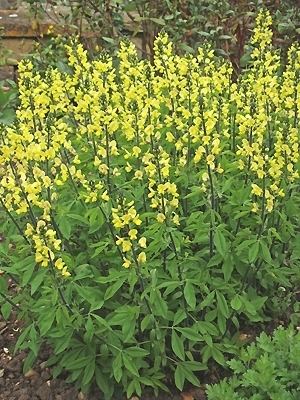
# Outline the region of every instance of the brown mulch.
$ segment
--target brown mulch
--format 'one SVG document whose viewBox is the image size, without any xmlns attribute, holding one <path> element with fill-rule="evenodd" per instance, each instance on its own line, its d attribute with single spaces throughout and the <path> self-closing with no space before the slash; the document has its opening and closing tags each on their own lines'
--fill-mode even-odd
<svg viewBox="0 0 300 400">
<path fill-rule="evenodd" d="M 68 383 L 61 377 L 57 378 L 53 378 L 51 372 L 51 368 L 46 367 L 46 362 L 50 355 L 50 350 L 46 348 L 41 350 L 39 357 L 33 368 L 23 375 L 23 361 L 26 356 L 26 351 L 21 351 L 14 355 L 13 349 L 20 332 L 20 322 L 13 317 L 8 321 L 4 321 L 0 315 L 0 400 L 103 400 L 101 393 L 96 389 L 87 396 L 74 387 L 74 385 Z M 188 392 L 170 396 L 165 393 L 160 396 L 155 400 L 205 400 L 206 397 L 203 389 L 195 389 Z M 155 396 L 146 394 L 141 400 L 153 400 Z M 134 397 L 130 400 L 140 400 L 138 397 Z"/>
</svg>

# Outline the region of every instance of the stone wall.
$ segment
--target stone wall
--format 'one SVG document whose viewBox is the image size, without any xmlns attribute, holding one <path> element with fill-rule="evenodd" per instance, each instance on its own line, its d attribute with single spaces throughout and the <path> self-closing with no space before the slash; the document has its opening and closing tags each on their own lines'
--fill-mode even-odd
<svg viewBox="0 0 300 400">
<path fill-rule="evenodd" d="M 51 17 L 51 7 L 49 10 L 49 16 L 44 15 L 42 19 L 35 19 L 28 8 L 28 4 L 26 5 L 20 0 L 0 0 L 0 26 L 2 29 L 0 41 L 0 80 L 7 79 L 15 79 L 18 61 L 28 54 L 32 52 L 37 41 L 47 40 L 49 27 L 54 25 L 54 32 L 64 35 L 68 35 L 75 31 L 72 28 L 54 23 L 55 19 L 53 14 Z M 87 41 L 91 41 L 95 38 L 95 34 L 87 29 L 83 31 L 83 36 Z M 125 25 L 127 32 L 132 32 L 136 29 L 131 20 L 125 18 Z M 141 48 L 141 38 L 137 35 L 131 40 L 136 44 L 138 49 Z M 65 7 L 59 7 L 59 13 L 67 13 L 70 11 Z"/>
<path fill-rule="evenodd" d="M 5 9 L 10 10 L 8 9 L 13 9 L 17 8 L 18 2 L 18 0 L 0 0 L 0 9 L 5 10 Z"/>
<path fill-rule="evenodd" d="M 34 19 L 29 10 L 20 0 L 0 0 L 0 25 L 1 29 L 0 48 L 0 80 L 7 79 L 15 79 L 18 61 L 31 52 L 32 52 L 37 41 L 43 41 L 48 35 L 49 27 L 53 25 L 53 21 L 49 18 L 44 18 L 40 20 Z M 60 33 L 64 34 L 64 28 L 57 26 L 55 30 Z"/>
</svg>

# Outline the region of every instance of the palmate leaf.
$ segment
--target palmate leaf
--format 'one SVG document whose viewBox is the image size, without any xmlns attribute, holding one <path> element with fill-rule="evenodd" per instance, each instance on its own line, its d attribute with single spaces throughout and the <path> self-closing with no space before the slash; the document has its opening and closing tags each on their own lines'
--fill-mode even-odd
<svg viewBox="0 0 300 400">
<path fill-rule="evenodd" d="M 192 371 L 189 364 L 184 362 L 179 362 L 177 365 L 174 376 L 176 388 L 177 387 L 181 392 L 184 386 L 185 380 L 189 381 L 192 385 L 196 386 L 200 386 L 200 384 L 199 380 L 196 376 Z"/>
</svg>

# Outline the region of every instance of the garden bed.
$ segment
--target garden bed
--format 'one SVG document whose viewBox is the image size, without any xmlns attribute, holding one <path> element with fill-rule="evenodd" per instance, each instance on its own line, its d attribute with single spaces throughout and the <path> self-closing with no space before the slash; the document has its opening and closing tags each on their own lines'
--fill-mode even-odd
<svg viewBox="0 0 300 400">
<path fill-rule="evenodd" d="M 23 362 L 27 354 L 26 351 L 21 351 L 16 354 L 13 353 L 13 349 L 19 335 L 21 325 L 13 313 L 9 321 L 4 321 L 0 316 L 0 400 L 93 400 L 97 400 L 101 399 L 99 393 L 91 394 L 87 397 L 72 385 L 67 383 L 65 377 L 55 378 L 52 377 L 52 371 L 46 365 L 50 352 L 49 348 L 46 347 L 40 352 L 39 357 L 33 368 L 23 374 Z"/>
<path fill-rule="evenodd" d="M 59 378 L 53 378 L 51 369 L 46 366 L 47 361 L 51 353 L 50 349 L 46 347 L 40 352 L 39 357 L 33 368 L 23 374 L 23 363 L 27 353 L 26 351 L 21 351 L 14 355 L 13 349 L 20 333 L 21 324 L 13 313 L 9 321 L 5 321 L 0 315 L 0 400 L 98 400 L 102 400 L 102 396 L 96 388 L 87 396 L 77 389 L 73 385 L 66 382 L 68 376 L 62 376 Z M 156 400 L 206 400 L 204 389 L 193 389 L 188 392 L 175 395 L 160 394 Z M 151 400 L 153 396 L 145 395 L 140 400 Z M 138 397 L 134 397 L 130 400 L 138 400 Z"/>
</svg>

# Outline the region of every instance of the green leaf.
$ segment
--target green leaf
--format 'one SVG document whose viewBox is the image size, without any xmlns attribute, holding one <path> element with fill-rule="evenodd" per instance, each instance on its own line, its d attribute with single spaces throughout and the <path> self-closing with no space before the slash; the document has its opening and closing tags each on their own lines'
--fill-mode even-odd
<svg viewBox="0 0 300 400">
<path fill-rule="evenodd" d="M 265 241 L 261 240 L 260 243 L 261 250 L 262 252 L 262 256 L 265 261 L 269 264 L 272 264 L 272 259 L 269 248 L 266 243 Z"/>
<path fill-rule="evenodd" d="M 141 331 L 143 332 L 148 328 L 151 323 L 151 326 L 154 321 L 153 315 L 151 314 L 149 314 L 145 316 L 141 322 Z"/>
<path fill-rule="evenodd" d="M 88 233 L 91 234 L 98 231 L 103 225 L 105 221 L 104 218 L 104 217 L 100 209 L 99 208 L 95 208 L 91 210 L 90 209 L 89 218 L 90 227 Z"/>
<path fill-rule="evenodd" d="M 91 382 L 95 372 L 95 357 L 90 357 L 92 358 L 89 358 L 85 368 L 84 371 L 84 373 L 82 381 L 82 385 L 86 386 L 87 385 Z"/>
<path fill-rule="evenodd" d="M 122 354 L 120 351 L 117 356 L 114 359 L 112 364 L 113 374 L 116 381 L 117 382 L 119 383 L 121 379 L 122 375 L 122 371 L 123 361 Z"/>
<path fill-rule="evenodd" d="M 237 311 L 242 307 L 242 302 L 240 296 L 241 295 L 236 294 L 232 300 L 231 299 L 231 303 L 230 303 L 232 308 Z"/>
<path fill-rule="evenodd" d="M 103 40 L 108 43 L 111 44 L 115 44 L 115 40 L 114 39 L 110 37 L 106 37 L 102 36 L 102 40 Z"/>
<path fill-rule="evenodd" d="M 24 329 L 18 338 L 18 339 L 15 345 L 14 353 L 19 349 L 27 338 L 31 329 L 34 324 L 30 324 L 29 326 Z"/>
<path fill-rule="evenodd" d="M 130 399 L 133 394 L 136 393 L 140 398 L 142 391 L 141 386 L 139 381 L 137 379 L 133 379 L 129 384 L 126 391 L 127 398 Z"/>
<path fill-rule="evenodd" d="M 83 370 L 88 363 L 89 362 L 89 358 L 86 356 L 84 356 L 77 358 L 73 351 L 70 355 L 70 359 L 68 365 L 67 363 L 67 368 L 72 371 L 75 370 L 79 369 Z"/>
<path fill-rule="evenodd" d="M 221 292 L 217 291 L 216 292 L 217 301 L 218 305 L 218 309 L 225 318 L 228 318 L 230 313 L 229 310 L 227 302 L 224 296 Z"/>
<path fill-rule="evenodd" d="M 250 245 L 248 255 L 248 259 L 250 263 L 256 262 L 260 247 L 260 243 L 261 242 L 257 241 Z"/>
<path fill-rule="evenodd" d="M 211 291 L 201 303 L 200 305 L 202 310 L 206 307 L 213 304 L 214 302 L 215 294 L 215 290 L 213 291 Z"/>
<path fill-rule="evenodd" d="M 150 299 L 151 297 L 152 299 L 152 303 L 153 301 L 155 306 L 154 313 L 157 315 L 167 318 L 168 307 L 166 302 L 162 297 L 160 291 L 156 289 L 155 289 L 151 291 Z"/>
<path fill-rule="evenodd" d="M 223 314 L 219 311 L 218 310 L 217 317 L 218 325 L 221 335 L 225 335 L 224 334 L 226 331 L 226 319 Z"/>
<path fill-rule="evenodd" d="M 123 340 L 126 342 L 131 341 L 134 335 L 136 327 L 136 315 L 131 315 L 123 322 L 122 327 L 122 332 L 124 336 Z"/>
<path fill-rule="evenodd" d="M 98 315 L 93 313 L 89 314 L 99 323 L 99 325 L 104 327 L 108 329 L 108 330 L 112 330 L 109 324 L 105 319 Z"/>
<path fill-rule="evenodd" d="M 47 270 L 45 269 L 40 269 L 35 276 L 31 281 L 30 286 L 31 284 L 31 295 L 33 295 L 37 290 L 40 286 L 43 281 L 44 281 L 45 277 L 46 273 L 47 275 Z"/>
<path fill-rule="evenodd" d="M 232 38 L 232 36 L 228 35 L 221 35 L 217 38 L 220 40 L 231 40 Z"/>
<path fill-rule="evenodd" d="M 56 365 L 52 370 L 52 374 L 54 379 L 58 377 L 62 372 L 63 371 L 63 367 L 60 365 Z"/>
<path fill-rule="evenodd" d="M 121 287 L 124 283 L 127 278 L 128 277 L 123 277 L 117 281 L 112 285 L 108 287 L 106 291 L 104 296 L 104 300 L 107 300 L 111 298 Z"/>
<path fill-rule="evenodd" d="M 5 293 L 7 292 L 7 280 L 4 276 L 0 276 L 0 292 L 4 294 Z"/>
<path fill-rule="evenodd" d="M 196 305 L 196 301 L 195 290 L 193 285 L 188 279 L 187 281 L 184 288 L 184 296 L 187 303 L 191 308 L 193 310 L 195 309 Z"/>
<path fill-rule="evenodd" d="M 33 352 L 36 357 L 38 356 L 39 349 L 40 349 L 41 342 L 39 341 L 37 332 L 34 325 L 33 324 L 28 335 L 29 341 L 28 346 Z"/>
<path fill-rule="evenodd" d="M 108 248 L 109 243 L 104 241 L 105 242 L 100 242 L 96 248 L 96 249 L 91 258 L 93 259 L 94 258 L 103 252 L 103 251 L 107 246 Z M 94 247 L 96 246 L 91 246 Z"/>
<path fill-rule="evenodd" d="M 234 264 L 233 259 L 231 255 L 227 255 L 225 258 L 225 259 L 222 266 L 222 270 L 224 277 L 224 278 L 227 283 L 230 279 L 234 268 Z"/>
<path fill-rule="evenodd" d="M 174 376 L 175 382 L 176 387 L 181 391 L 182 391 L 184 385 L 185 379 L 185 371 L 183 368 L 181 364 L 178 364 L 176 368 Z"/>
<path fill-rule="evenodd" d="M 105 400 L 109 400 L 112 398 L 113 392 L 113 385 L 110 384 L 109 381 L 108 377 L 103 374 L 103 368 L 101 368 L 96 365 L 95 372 L 95 377 L 96 383 L 100 390 L 103 392 Z"/>
<path fill-rule="evenodd" d="M 130 347 L 126 349 L 126 355 L 127 353 L 130 357 L 137 358 L 142 358 L 148 355 L 149 355 L 149 351 L 146 350 L 140 347 L 134 346 L 136 347 Z"/>
<path fill-rule="evenodd" d="M 94 326 L 93 321 L 90 315 L 88 315 L 85 325 L 85 329 L 86 331 L 84 335 L 84 340 L 89 343 L 90 343 L 94 335 L 95 331 L 95 330 Z"/>
<path fill-rule="evenodd" d="M 31 262 L 26 263 L 26 267 L 25 270 L 23 269 L 24 272 L 22 276 L 22 285 L 27 285 L 31 278 L 33 274 L 36 264 L 34 257 L 32 257 L 30 258 Z"/>
<path fill-rule="evenodd" d="M 134 360 L 127 354 L 126 353 L 128 352 L 123 351 L 122 356 L 124 365 L 127 370 L 132 374 L 138 377 L 139 377 L 139 373 Z"/>
<path fill-rule="evenodd" d="M 14 121 L 16 116 L 15 111 L 12 109 L 7 109 L 2 112 L 0 112 L 0 124 L 6 125 L 10 125 L 13 124 Z"/>
<path fill-rule="evenodd" d="M 69 212 L 66 216 L 79 222 L 80 222 L 85 225 L 89 225 L 89 221 L 84 217 L 78 214 L 70 213 Z"/>
<path fill-rule="evenodd" d="M 184 370 L 184 374 L 186 379 L 195 386 L 200 386 L 200 383 L 198 379 L 192 371 L 191 372 L 190 366 L 188 363 L 186 366 L 186 363 L 182 363 L 182 367 Z"/>
<path fill-rule="evenodd" d="M 7 303 L 2 304 L 1 309 L 1 313 L 4 319 L 7 320 L 8 320 L 9 316 L 10 316 L 12 309 L 12 305 L 10 303 L 6 302 Z"/>
<path fill-rule="evenodd" d="M 171 345 L 173 350 L 177 357 L 179 357 L 183 362 L 185 359 L 185 354 L 183 341 L 177 334 L 174 328 L 172 331 L 171 341 Z"/>
<path fill-rule="evenodd" d="M 25 373 L 31 369 L 36 359 L 36 356 L 33 351 L 30 351 L 24 361 L 23 366 L 23 373 Z"/>
<path fill-rule="evenodd" d="M 83 286 L 76 284 L 74 284 L 75 287 L 78 294 L 92 306 L 93 310 L 99 309 L 103 306 L 104 302 L 103 299 L 103 295 L 100 287 Z"/>
<path fill-rule="evenodd" d="M 211 348 L 211 354 L 215 361 L 219 364 L 223 366 L 227 365 L 223 354 L 219 349 L 218 350 L 215 346 Z"/>
<path fill-rule="evenodd" d="M 178 309 L 175 314 L 174 317 L 173 326 L 175 326 L 179 324 L 181 322 L 187 317 L 185 311 L 182 309 Z"/>
<path fill-rule="evenodd" d="M 41 313 L 41 318 L 40 316 L 39 323 L 40 335 L 43 336 L 47 333 L 52 326 L 55 318 L 55 309 L 49 310 L 51 309 L 49 309 Z"/>
<path fill-rule="evenodd" d="M 221 230 L 217 228 L 214 237 L 214 243 L 217 250 L 219 254 L 224 258 L 228 251 L 228 247 L 225 236 Z"/>
<path fill-rule="evenodd" d="M 241 299 L 245 309 L 250 315 L 255 316 L 257 313 L 255 306 L 249 301 L 245 298 L 243 298 Z"/>
<path fill-rule="evenodd" d="M 71 233 L 71 229 L 72 229 L 71 225 L 69 221 L 66 217 L 63 217 L 59 219 L 58 226 L 60 231 L 65 239 L 70 239 Z"/>
<path fill-rule="evenodd" d="M 203 341 L 201 333 L 200 335 L 197 329 L 189 328 L 190 327 L 182 328 L 177 327 L 173 329 L 175 329 L 180 332 L 181 332 L 184 337 L 190 340 L 198 342 L 199 341 Z"/>
<path fill-rule="evenodd" d="M 159 18 L 151 17 L 152 18 L 148 18 L 153 22 L 154 22 L 159 25 L 161 26 L 165 26 L 166 23 L 165 22 L 163 18 Z"/>
</svg>

